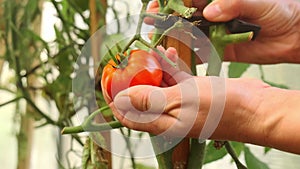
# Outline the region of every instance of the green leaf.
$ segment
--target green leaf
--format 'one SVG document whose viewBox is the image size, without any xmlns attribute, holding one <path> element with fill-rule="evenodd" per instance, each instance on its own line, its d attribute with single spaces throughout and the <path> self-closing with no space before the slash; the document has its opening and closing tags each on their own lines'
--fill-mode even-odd
<svg viewBox="0 0 300 169">
<path fill-rule="evenodd" d="M 238 142 L 234 142 L 232 141 L 230 142 L 235 151 L 237 156 L 239 157 L 242 151 L 244 151 L 244 147 L 245 147 L 243 143 Z"/>
<path fill-rule="evenodd" d="M 267 164 L 263 162 L 256 157 L 254 155 L 250 150 L 249 148 L 245 146 L 244 153 L 245 151 L 245 159 L 248 169 L 270 169 Z"/>
<path fill-rule="evenodd" d="M 144 164 L 138 163 L 136 163 L 136 165 L 135 169 L 155 169 L 155 167 L 149 166 Z"/>
<path fill-rule="evenodd" d="M 226 149 L 222 148 L 223 149 L 217 150 L 214 146 L 214 141 L 210 141 L 206 148 L 206 153 L 205 158 L 203 163 L 205 164 L 208 163 L 215 161 L 216 161 L 223 158 L 227 153 Z"/>
<path fill-rule="evenodd" d="M 244 72 L 250 67 L 250 64 L 242 63 L 231 62 L 229 66 L 228 75 L 228 77 L 232 78 L 236 78 L 241 77 Z"/>
<path fill-rule="evenodd" d="M 265 155 L 266 154 L 271 150 L 273 149 L 269 147 L 265 147 L 264 150 Z"/>
<path fill-rule="evenodd" d="M 72 0 L 67 0 L 67 2 L 71 4 L 74 9 L 75 7 L 78 11 L 79 12 L 83 12 L 89 9 L 89 0 L 74 0 L 76 1 Z"/>
<path fill-rule="evenodd" d="M 101 65 L 104 66 L 105 66 L 110 59 L 111 59 L 111 55 L 116 55 L 120 52 L 118 49 L 120 46 L 121 48 L 125 47 L 129 40 L 127 39 L 129 38 L 125 38 L 124 35 L 120 34 L 114 34 L 106 36 L 104 41 L 100 49 Z M 110 53 L 107 51 L 110 50 Z"/>
<path fill-rule="evenodd" d="M 289 87 L 285 85 L 281 84 L 279 84 L 265 80 L 263 80 L 264 82 L 272 86 L 284 89 L 289 89 Z"/>
</svg>

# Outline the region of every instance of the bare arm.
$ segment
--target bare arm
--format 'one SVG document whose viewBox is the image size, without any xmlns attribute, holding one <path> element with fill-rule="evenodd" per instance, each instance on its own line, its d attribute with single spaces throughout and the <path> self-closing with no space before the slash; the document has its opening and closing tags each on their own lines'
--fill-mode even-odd
<svg viewBox="0 0 300 169">
<path fill-rule="evenodd" d="M 243 79 L 229 79 L 228 82 L 227 101 L 223 116 L 218 128 L 212 137 L 214 139 L 220 139 L 237 141 L 271 147 L 281 150 L 300 154 L 300 150 L 299 146 L 300 140 L 300 135 L 296 134 L 300 127 L 300 91 L 292 90 L 288 90 L 271 87 L 257 80 Z"/>
<path fill-rule="evenodd" d="M 237 141 L 270 147 L 289 152 L 300 154 L 300 149 L 298 144 L 300 143 L 300 135 L 296 133 L 300 130 L 300 91 L 285 90 L 272 87 L 258 80 L 250 79 L 226 79 L 226 97 L 225 108 L 223 112 L 222 117 L 216 129 L 209 139 Z M 168 130 L 168 135 L 178 137 L 191 137 L 198 138 L 209 112 L 211 105 L 212 92 L 210 89 L 210 84 L 211 80 L 206 77 L 192 77 L 192 78 L 172 87 L 165 88 L 161 88 L 150 86 L 136 86 L 118 94 L 114 102 L 110 104 L 116 117 L 123 125 L 133 129 L 149 132 L 158 135 Z M 183 99 L 180 86 L 188 86 L 191 81 L 195 81 L 198 85 L 199 92 L 199 96 L 195 101 L 195 96 L 191 99 Z M 199 108 L 195 119 L 195 115 L 191 110 L 192 105 L 194 105 L 200 101 Z M 190 130 L 186 128 L 191 125 Z"/>
</svg>

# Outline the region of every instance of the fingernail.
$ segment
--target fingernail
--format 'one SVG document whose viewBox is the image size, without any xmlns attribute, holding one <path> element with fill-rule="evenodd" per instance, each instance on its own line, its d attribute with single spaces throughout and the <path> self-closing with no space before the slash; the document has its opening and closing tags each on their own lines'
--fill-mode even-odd
<svg viewBox="0 0 300 169">
<path fill-rule="evenodd" d="M 220 4 L 212 4 L 210 5 L 209 5 L 204 9 L 203 14 L 205 17 L 210 18 L 215 18 L 221 15 L 222 11 L 219 5 Z"/>
</svg>

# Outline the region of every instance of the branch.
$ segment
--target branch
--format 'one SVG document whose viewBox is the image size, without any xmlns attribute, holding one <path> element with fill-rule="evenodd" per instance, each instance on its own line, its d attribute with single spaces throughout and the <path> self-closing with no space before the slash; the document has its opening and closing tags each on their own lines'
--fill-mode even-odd
<svg viewBox="0 0 300 169">
<path fill-rule="evenodd" d="M 185 6 L 182 0 L 169 0 L 167 4 L 163 9 L 163 13 L 172 13 L 173 11 L 177 12 L 182 16 L 185 18 L 189 18 L 192 17 L 193 13 L 195 13 L 197 9 L 197 8 L 190 7 L 192 8 L 190 8 Z"/>
<path fill-rule="evenodd" d="M 61 134 L 71 134 L 85 132 L 97 132 L 109 130 L 123 127 L 123 125 L 118 121 L 110 121 L 112 122 L 97 124 L 91 124 L 87 126 L 82 125 L 71 127 L 64 127 L 61 132 Z"/>
<path fill-rule="evenodd" d="M 234 161 L 238 169 L 246 169 L 248 168 L 244 166 L 239 160 L 234 150 L 231 145 L 228 141 L 224 142 L 226 144 L 224 144 L 227 151 L 230 155 Z"/>
<path fill-rule="evenodd" d="M 123 127 L 123 125 L 118 121 L 110 121 L 112 122 L 98 124 L 93 122 L 95 117 L 103 111 L 109 108 L 110 107 L 106 106 L 99 109 L 94 112 L 83 121 L 81 125 L 77 126 L 69 127 L 64 127 L 61 132 L 61 134 L 69 134 L 85 132 L 95 132 L 108 130 Z"/>
<path fill-rule="evenodd" d="M 22 98 L 24 97 L 17 97 L 13 99 L 4 103 L 0 104 L 0 107 L 5 106 L 9 104 L 17 101 Z"/>
</svg>

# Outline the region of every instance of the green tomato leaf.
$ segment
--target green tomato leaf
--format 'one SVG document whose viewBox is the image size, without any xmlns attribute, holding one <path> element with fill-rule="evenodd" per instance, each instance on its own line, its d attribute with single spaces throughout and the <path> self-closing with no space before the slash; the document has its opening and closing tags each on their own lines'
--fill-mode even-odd
<svg viewBox="0 0 300 169">
<path fill-rule="evenodd" d="M 289 87 L 285 85 L 281 84 L 279 84 L 265 80 L 263 80 L 264 82 L 272 86 L 284 89 L 289 89 Z"/>
<path fill-rule="evenodd" d="M 244 147 L 245 147 L 243 143 L 238 142 L 234 142 L 232 141 L 230 142 L 236 153 L 238 157 L 239 157 L 242 151 L 244 151 Z"/>
<path fill-rule="evenodd" d="M 106 36 L 102 45 L 100 48 L 101 65 L 104 67 L 111 58 L 112 57 L 111 55 L 115 56 L 116 55 L 120 52 L 119 49 L 125 47 L 125 46 L 128 42 L 129 41 L 128 38 L 125 38 L 124 35 L 120 34 L 111 34 L 113 35 Z"/>
<path fill-rule="evenodd" d="M 250 150 L 249 148 L 245 146 L 244 153 L 245 151 L 245 159 L 248 169 L 270 169 L 267 164 L 263 162 L 256 157 L 254 155 Z"/>
<path fill-rule="evenodd" d="M 236 78 L 241 77 L 244 72 L 250 67 L 250 64 L 241 63 L 231 62 L 229 66 L 228 75 L 228 77 L 232 78 Z"/>
<path fill-rule="evenodd" d="M 264 150 L 265 155 L 266 154 L 271 150 L 273 149 L 269 147 L 265 147 Z"/>
<path fill-rule="evenodd" d="M 135 168 L 138 169 L 155 169 L 155 167 L 149 166 L 144 164 L 138 163 L 137 162 Z"/>
<path fill-rule="evenodd" d="M 225 155 L 226 157 L 227 152 L 225 148 L 223 148 L 219 150 L 217 150 L 214 146 L 214 141 L 210 141 L 206 148 L 206 154 L 204 160 L 204 162 L 202 163 L 206 164 L 211 162 L 216 161 L 223 158 Z"/>
</svg>

